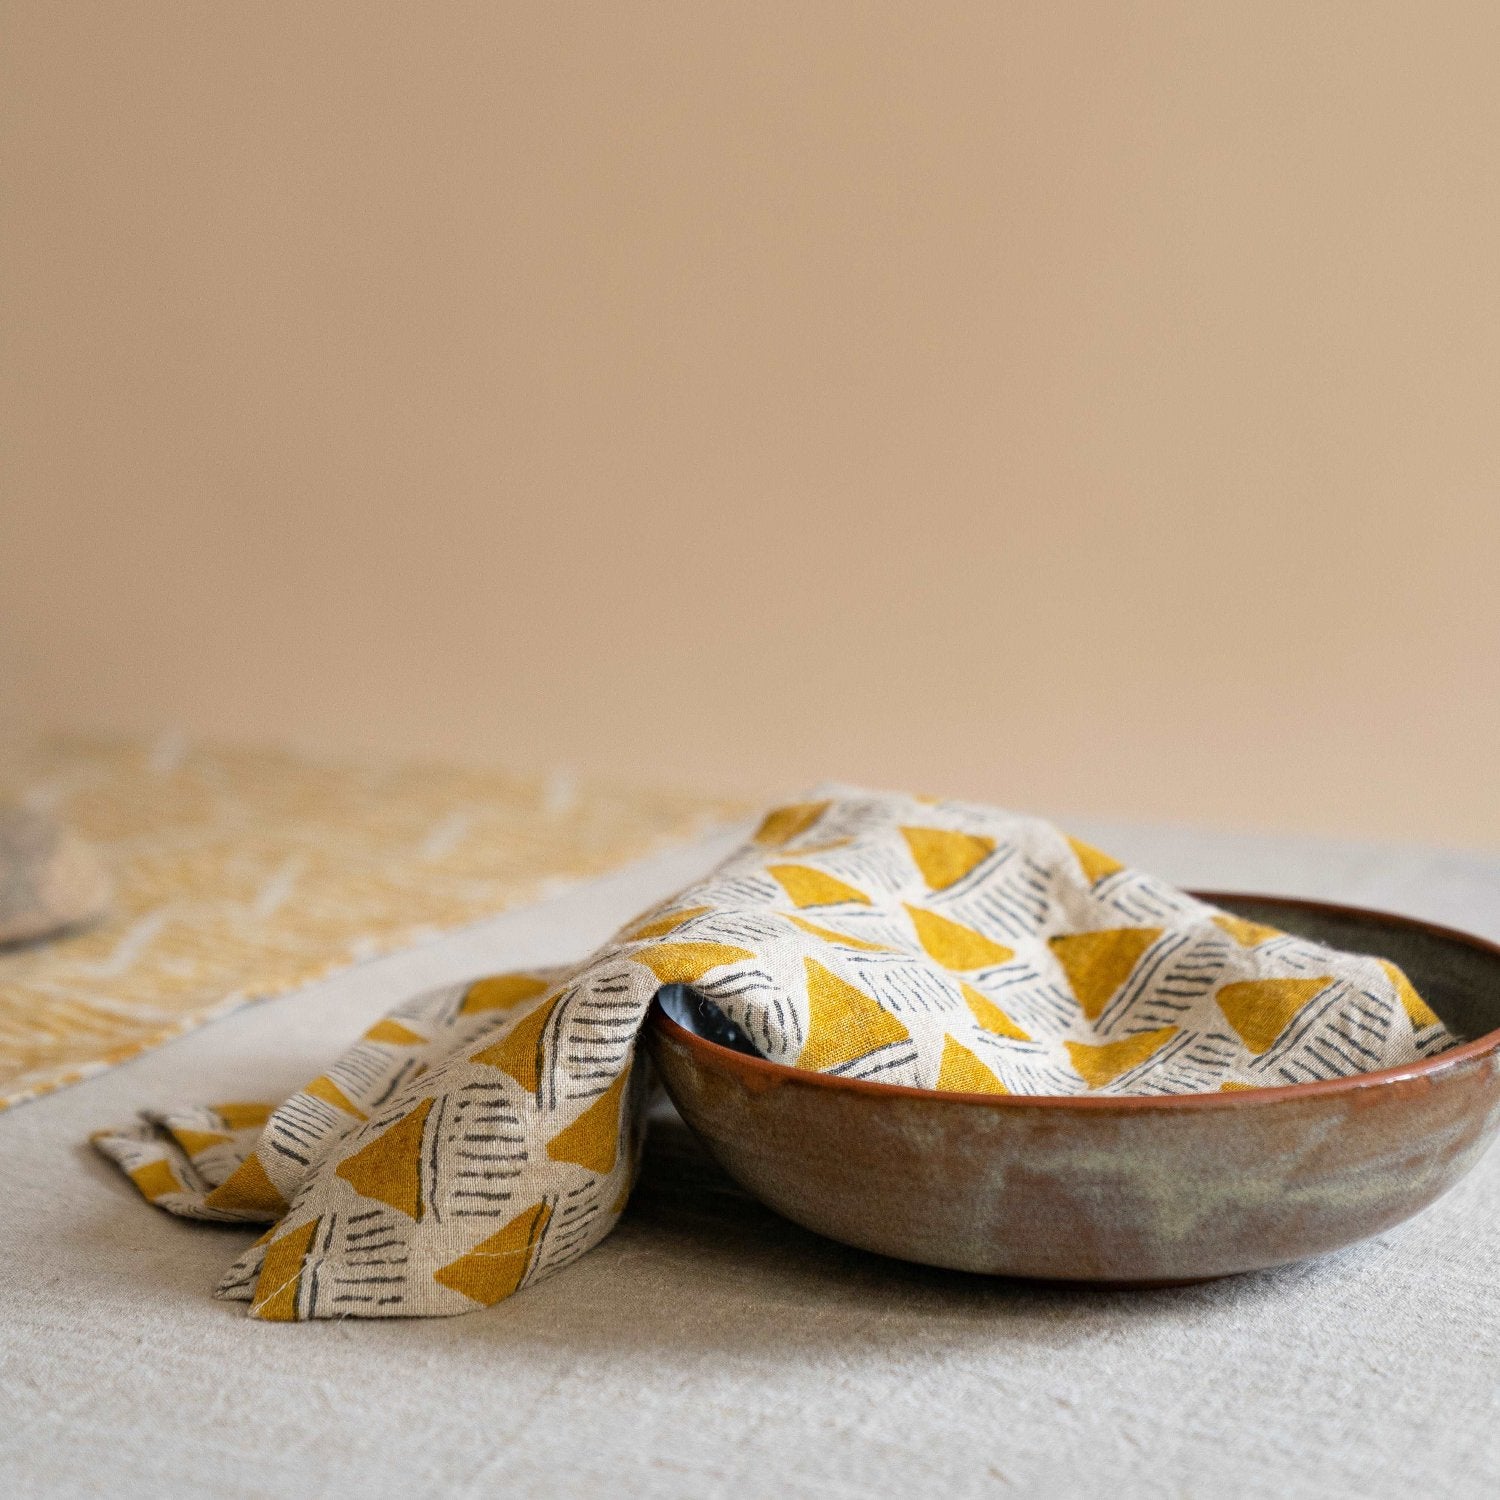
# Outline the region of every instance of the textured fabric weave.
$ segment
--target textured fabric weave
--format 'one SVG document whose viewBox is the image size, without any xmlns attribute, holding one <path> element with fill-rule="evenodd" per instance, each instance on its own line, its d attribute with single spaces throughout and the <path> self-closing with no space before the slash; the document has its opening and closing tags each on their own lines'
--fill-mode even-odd
<svg viewBox="0 0 1500 1500">
<path fill-rule="evenodd" d="M 0 950 L 0 1109 L 76 1083 L 254 999 L 284 993 L 354 961 L 537 898 L 561 883 L 596 875 L 742 811 L 737 806 L 689 796 L 430 765 L 362 766 L 321 762 L 291 754 L 195 744 L 67 737 L 0 747 L 0 796 L 46 810 L 97 847 L 116 879 L 110 920 L 47 944 Z"/>
<path fill-rule="evenodd" d="M 976 805 L 834 789 L 769 813 L 752 841 L 705 880 L 632 924 L 575 968 L 493 976 L 418 996 L 377 1024 L 331 1068 L 282 1106 L 224 1104 L 153 1115 L 95 1139 L 154 1204 L 191 1218 L 272 1222 L 273 1228 L 234 1264 L 219 1290 L 266 1319 L 452 1314 L 495 1303 L 575 1259 L 607 1234 L 626 1203 L 638 1162 L 647 1082 L 635 1056 L 638 1031 L 653 996 L 665 985 L 684 984 L 718 1008 L 767 1059 L 805 1069 L 936 1090 L 1000 1094 L 1165 1094 L 1287 1085 L 1394 1066 L 1441 1051 L 1455 1041 L 1394 965 L 1330 949 L 1229 915 L 1031 819 Z"/>
</svg>

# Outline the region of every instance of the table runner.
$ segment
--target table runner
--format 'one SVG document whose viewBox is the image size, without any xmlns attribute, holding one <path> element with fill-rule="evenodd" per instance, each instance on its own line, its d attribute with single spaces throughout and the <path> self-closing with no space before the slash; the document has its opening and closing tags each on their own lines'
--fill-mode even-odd
<svg viewBox="0 0 1500 1500">
<path fill-rule="evenodd" d="M 271 750 L 160 740 L 59 737 L 0 747 L 0 797 L 45 809 L 101 849 L 117 886 L 110 920 L 53 943 L 0 951 L 0 1109 L 86 1078 L 255 998 L 284 993 L 351 961 L 472 921 L 611 868 L 738 812 L 730 803 L 691 795 L 440 765 L 349 764 Z"/>
</svg>

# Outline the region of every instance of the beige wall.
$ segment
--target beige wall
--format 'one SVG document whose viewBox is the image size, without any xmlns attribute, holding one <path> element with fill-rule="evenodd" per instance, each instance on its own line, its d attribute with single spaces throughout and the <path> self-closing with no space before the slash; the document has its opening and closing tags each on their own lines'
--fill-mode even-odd
<svg viewBox="0 0 1500 1500">
<path fill-rule="evenodd" d="M 1500 89 L 1500 5 L 1475 3 L 714 5 L 8 3 L 3 4 L 3 496 L 0 500 L 0 708 L 14 722 L 194 729 L 319 746 L 434 752 L 756 790 L 828 775 L 973 793 L 1031 807 L 1500 844 Z"/>
</svg>

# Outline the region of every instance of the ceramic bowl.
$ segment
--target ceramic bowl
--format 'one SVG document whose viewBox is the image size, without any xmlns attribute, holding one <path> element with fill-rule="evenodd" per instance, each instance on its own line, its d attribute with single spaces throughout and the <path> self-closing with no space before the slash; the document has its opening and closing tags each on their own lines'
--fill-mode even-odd
<svg viewBox="0 0 1500 1500">
<path fill-rule="evenodd" d="M 704 1008 L 686 991 L 663 992 L 646 1028 L 649 1050 L 678 1112 L 732 1177 L 765 1204 L 816 1233 L 892 1257 L 975 1272 L 1120 1285 L 1188 1282 L 1263 1268 L 1329 1251 L 1392 1227 L 1431 1203 L 1473 1166 L 1500 1124 L 1500 946 L 1400 916 L 1297 899 L 1199 893 L 1231 912 L 1344 949 L 1372 953 L 1399 963 L 1451 1031 L 1472 1040 L 1425 1062 L 1338 1080 L 1251 1091 L 1163 1097 L 1069 1097 L 942 1093 L 806 1072 L 746 1054 L 732 1028 L 716 1042 Z"/>
</svg>

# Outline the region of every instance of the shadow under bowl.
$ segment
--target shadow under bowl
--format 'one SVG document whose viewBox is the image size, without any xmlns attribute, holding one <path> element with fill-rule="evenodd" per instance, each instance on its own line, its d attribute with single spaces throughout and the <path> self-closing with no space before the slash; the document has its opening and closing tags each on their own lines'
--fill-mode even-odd
<svg viewBox="0 0 1500 1500">
<path fill-rule="evenodd" d="M 1193 1281 L 1269 1267 L 1333 1250 L 1391 1227 L 1433 1202 L 1473 1166 L 1500 1126 L 1500 949 L 1477 937 L 1395 915 L 1290 898 L 1198 892 L 1221 909 L 1336 947 L 1398 962 L 1452 1033 L 1473 1039 L 1425 1062 L 1323 1082 L 1239 1092 L 1166 1096 L 1033 1096 L 949 1093 L 853 1080 L 779 1065 L 710 1039 L 689 993 L 665 991 L 649 1014 L 647 1046 L 678 1112 L 730 1175 L 763 1203 L 808 1229 L 866 1250 L 937 1266 L 1009 1276 L 1128 1285 Z"/>
</svg>

